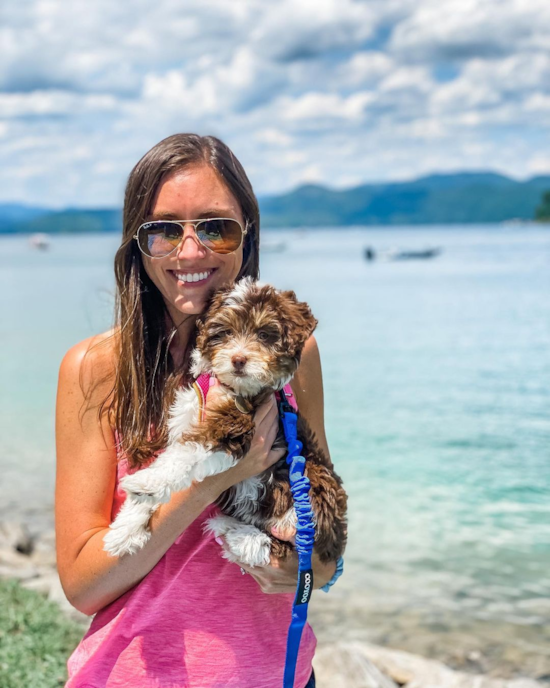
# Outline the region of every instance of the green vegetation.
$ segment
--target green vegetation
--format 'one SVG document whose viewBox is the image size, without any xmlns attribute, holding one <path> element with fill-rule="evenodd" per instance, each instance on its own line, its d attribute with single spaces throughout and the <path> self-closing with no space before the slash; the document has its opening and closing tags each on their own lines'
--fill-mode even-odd
<svg viewBox="0 0 550 688">
<path fill-rule="evenodd" d="M 543 194 L 541 204 L 537 208 L 535 217 L 537 221 L 550 222 L 550 189 Z"/>
<path fill-rule="evenodd" d="M 354 188 L 338 190 L 316 185 L 304 185 L 286 194 L 259 198 L 263 228 L 336 226 L 495 223 L 510 220 L 533 220 L 542 194 L 550 188 L 550 176 L 537 177 L 521 182 L 502 175 L 488 172 L 431 175 L 412 181 L 381 184 L 366 184 Z M 120 210 L 98 209 L 72 209 L 56 211 L 7 204 L 0 207 L 0 234 L 13 233 L 72 233 L 121 231 L 122 219 Z"/>
<path fill-rule="evenodd" d="M 50 688 L 63 686 L 66 680 L 66 660 L 81 638 L 84 632 L 83 626 L 64 617 L 58 607 L 39 594 L 24 589 L 16 581 L 0 580 L 0 687 L 5 688 L 27 688 L 31 687 Z"/>
<path fill-rule="evenodd" d="M 0 205 L 0 234 L 7 233 L 49 233 L 53 234 L 64 233 L 70 234 L 108 232 L 121 231 L 122 221 L 120 211 L 108 209 L 104 210 L 70 209 L 59 211 L 50 211 L 44 210 L 39 216 L 27 217 L 22 213 L 14 217 L 13 207 L 9 207 L 9 213 L 3 214 Z"/>
<path fill-rule="evenodd" d="M 345 190 L 333 190 L 313 185 L 303 186 L 288 194 L 263 199 L 261 203 L 263 225 L 269 227 L 288 226 L 391 225 L 494 223 L 515 219 L 532 220 L 542 192 L 550 186 L 550 177 L 536 177 L 523 183 L 501 175 L 490 173 L 458 173 L 460 174 L 433 175 L 408 182 L 384 184 L 371 184 Z"/>
</svg>

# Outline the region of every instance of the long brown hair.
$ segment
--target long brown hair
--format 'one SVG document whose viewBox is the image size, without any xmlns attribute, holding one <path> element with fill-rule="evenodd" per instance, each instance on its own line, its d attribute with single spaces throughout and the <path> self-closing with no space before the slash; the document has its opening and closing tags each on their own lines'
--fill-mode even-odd
<svg viewBox="0 0 550 688">
<path fill-rule="evenodd" d="M 139 226 L 150 216 L 159 187 L 169 174 L 192 165 L 207 163 L 218 173 L 239 203 L 247 230 L 243 247 L 243 261 L 238 277 L 251 276 L 257 280 L 259 273 L 259 207 L 250 182 L 241 164 L 226 145 L 216 137 L 191 134 L 176 134 L 163 140 L 146 153 L 136 165 L 129 176 L 125 193 L 122 242 L 115 257 L 116 297 L 115 322 L 117 361 L 112 393 L 108 399 L 121 448 L 132 465 L 141 465 L 166 444 L 167 436 L 166 424 L 168 407 L 175 387 L 187 379 L 187 367 L 192 341 L 187 349 L 182 369 L 176 370 L 168 348 L 176 333 L 161 295 L 145 271 L 141 254 L 133 238 Z"/>
</svg>

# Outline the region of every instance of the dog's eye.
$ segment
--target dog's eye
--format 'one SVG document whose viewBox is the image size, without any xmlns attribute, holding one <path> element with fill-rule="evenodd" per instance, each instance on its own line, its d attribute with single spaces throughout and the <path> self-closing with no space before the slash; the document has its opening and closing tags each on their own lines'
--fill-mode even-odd
<svg viewBox="0 0 550 688">
<path fill-rule="evenodd" d="M 264 342 L 274 342 L 277 338 L 277 334 L 273 332 L 269 332 L 264 330 L 260 330 L 257 335 L 258 340 Z"/>
<path fill-rule="evenodd" d="M 220 341 L 222 340 L 231 334 L 230 330 L 219 330 L 210 337 L 210 341 Z"/>
</svg>

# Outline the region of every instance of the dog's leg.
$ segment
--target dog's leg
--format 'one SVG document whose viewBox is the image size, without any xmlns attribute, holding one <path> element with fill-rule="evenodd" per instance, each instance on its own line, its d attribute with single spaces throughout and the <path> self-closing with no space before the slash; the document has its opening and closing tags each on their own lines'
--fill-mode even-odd
<svg viewBox="0 0 550 688">
<path fill-rule="evenodd" d="M 156 460 L 151 466 L 124 478 L 121 482 L 121 486 L 127 493 L 135 495 L 136 501 L 152 499 L 159 504 L 168 502 L 172 493 L 188 488 L 195 481 L 200 482 L 209 476 L 224 472 L 236 464 L 235 458 L 223 452 L 213 452 L 198 444 L 191 442 L 184 444 L 177 442 L 168 447 Z"/>
<path fill-rule="evenodd" d="M 271 538 L 254 526 L 245 524 L 231 517 L 225 516 L 217 516 L 208 520 L 205 526 L 205 531 L 213 533 L 215 537 L 223 536 L 226 546 L 222 554 L 226 559 L 234 563 L 243 563 L 253 567 L 267 565 L 270 561 Z"/>
<path fill-rule="evenodd" d="M 171 445 L 152 465 L 122 479 L 121 485 L 127 494 L 126 500 L 104 540 L 106 551 L 113 555 L 136 552 L 146 543 L 150 536 L 148 525 L 151 515 L 163 503 L 168 502 L 172 493 L 189 487 L 193 481 L 202 481 L 208 476 L 223 472 L 234 465 L 236 461 L 233 457 L 222 452 L 210 452 L 198 444 L 178 445 Z"/>
<path fill-rule="evenodd" d="M 322 562 L 337 561 L 345 549 L 347 534 L 346 512 L 347 502 L 347 497 L 341 483 L 328 467 L 309 460 L 306 464 L 306 474 L 310 481 L 310 497 L 315 523 L 315 550 Z"/>
<path fill-rule="evenodd" d="M 151 536 L 147 526 L 151 516 L 158 507 L 152 503 L 136 502 L 129 495 L 104 538 L 104 550 L 112 556 L 120 556 L 134 553 L 143 547 Z"/>
</svg>

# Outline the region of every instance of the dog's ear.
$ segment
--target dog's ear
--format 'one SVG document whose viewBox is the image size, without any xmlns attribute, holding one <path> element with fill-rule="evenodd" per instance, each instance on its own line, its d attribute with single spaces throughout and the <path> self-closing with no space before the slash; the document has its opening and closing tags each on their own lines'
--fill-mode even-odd
<svg viewBox="0 0 550 688">
<path fill-rule="evenodd" d="M 309 306 L 307 303 L 298 301 L 294 291 L 288 290 L 280 293 L 282 300 L 282 316 L 285 333 L 286 345 L 291 356 L 299 356 L 306 341 L 314 331 L 318 323 L 313 315 Z"/>
<path fill-rule="evenodd" d="M 220 287 L 211 293 L 207 298 L 204 310 L 196 319 L 196 325 L 199 332 L 201 332 L 210 315 L 217 313 L 222 306 L 227 295 L 234 289 L 234 285 L 231 284 Z"/>
</svg>

